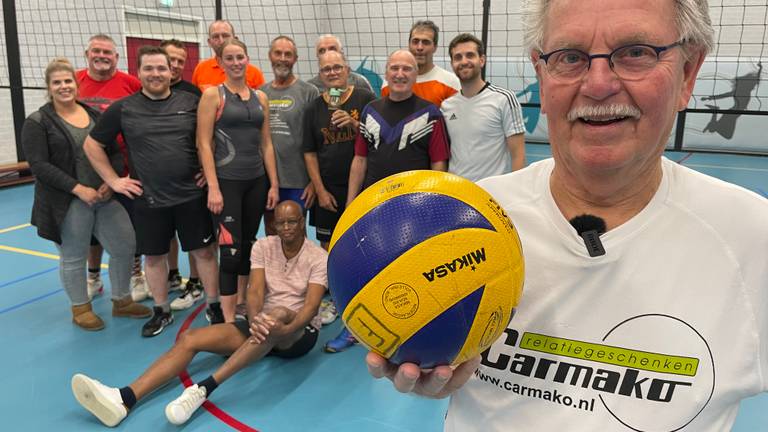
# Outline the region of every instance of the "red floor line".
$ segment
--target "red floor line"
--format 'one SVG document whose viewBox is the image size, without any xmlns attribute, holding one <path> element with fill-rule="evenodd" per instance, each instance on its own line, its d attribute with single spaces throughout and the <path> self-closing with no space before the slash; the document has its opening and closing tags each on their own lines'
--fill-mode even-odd
<svg viewBox="0 0 768 432">
<path fill-rule="evenodd" d="M 205 401 L 202 406 L 211 414 L 232 428 L 241 432 L 259 432 L 259 431 L 239 421 L 228 414 L 213 403 L 209 401 Z M 182 333 L 187 330 L 200 312 L 206 307 L 206 303 L 202 303 L 187 317 L 179 329 L 176 336 L 176 340 L 178 340 Z M 179 374 L 179 378 L 181 381 L 185 388 L 194 384 L 186 369 Z"/>
<path fill-rule="evenodd" d="M 693 154 L 694 153 L 690 152 L 689 153 L 679 160 L 678 159 L 677 163 L 682 165 L 686 160 L 690 158 Z"/>
</svg>

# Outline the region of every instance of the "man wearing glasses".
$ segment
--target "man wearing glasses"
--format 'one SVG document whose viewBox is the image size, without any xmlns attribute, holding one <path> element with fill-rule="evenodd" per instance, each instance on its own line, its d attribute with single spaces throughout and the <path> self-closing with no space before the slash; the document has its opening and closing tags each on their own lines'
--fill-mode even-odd
<svg viewBox="0 0 768 432">
<path fill-rule="evenodd" d="M 687 108 L 701 64 L 714 43 L 707 0 L 531 0 L 525 3 L 524 40 L 541 84 L 541 108 L 547 115 L 553 158 L 538 162 L 523 170 L 478 182 L 497 199 L 518 228 L 525 253 L 526 278 L 523 299 L 504 334 L 488 351 L 454 369 L 443 366 L 423 372 L 415 364 L 390 365 L 380 356 L 369 354 L 366 361 L 373 376 L 391 378 L 398 390 L 436 397 L 452 395 L 444 430 L 525 431 L 728 431 L 733 425 L 741 399 L 768 390 L 768 224 L 768 201 L 754 193 L 691 170 L 662 157 L 678 112 Z M 579 227 L 599 234 L 604 253 L 595 252 L 569 221 L 584 214 L 593 216 L 593 227 Z"/>
<path fill-rule="evenodd" d="M 320 76 L 325 89 L 321 95 L 308 105 L 304 121 L 304 156 L 309 174 L 316 192 L 317 204 L 312 208 L 318 241 L 326 251 L 334 228 L 345 208 L 347 197 L 350 168 L 354 154 L 354 143 L 359 127 L 360 114 L 365 106 L 376 98 L 371 91 L 348 84 L 349 68 L 343 54 L 338 51 L 328 51 L 319 57 Z"/>
<path fill-rule="evenodd" d="M 305 237 L 303 213 L 300 206 L 294 201 L 282 201 L 275 209 L 274 227 L 278 235 L 264 238 L 255 243 L 251 253 L 251 271 L 247 299 L 249 320 L 218 324 L 189 330 L 183 333 L 170 350 L 164 354 L 127 387 L 109 387 L 83 374 L 76 374 L 72 379 L 72 391 L 79 403 L 107 426 L 114 427 L 124 419 L 136 403 L 184 371 L 198 352 L 207 352 L 231 356 L 212 375 L 186 388 L 180 396 L 166 406 L 165 413 L 169 422 L 178 425 L 185 423 L 219 385 L 245 367 L 268 355 L 286 358 L 294 358 L 306 355 L 314 346 L 318 336 L 319 321 L 317 311 L 327 284 L 327 253 Z"/>
</svg>

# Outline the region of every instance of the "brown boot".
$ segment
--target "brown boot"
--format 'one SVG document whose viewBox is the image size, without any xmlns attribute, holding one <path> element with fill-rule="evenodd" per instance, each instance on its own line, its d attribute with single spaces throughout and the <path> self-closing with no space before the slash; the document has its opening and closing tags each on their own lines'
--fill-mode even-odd
<svg viewBox="0 0 768 432">
<path fill-rule="evenodd" d="M 112 300 L 113 304 L 112 315 L 116 317 L 145 318 L 152 316 L 152 310 L 144 305 L 134 302 L 130 295 L 129 295 L 119 300 Z"/>
<path fill-rule="evenodd" d="M 101 318 L 92 311 L 91 302 L 80 305 L 74 305 L 71 307 L 73 316 L 72 321 L 81 328 L 88 331 L 95 331 L 102 330 L 105 326 Z"/>
</svg>

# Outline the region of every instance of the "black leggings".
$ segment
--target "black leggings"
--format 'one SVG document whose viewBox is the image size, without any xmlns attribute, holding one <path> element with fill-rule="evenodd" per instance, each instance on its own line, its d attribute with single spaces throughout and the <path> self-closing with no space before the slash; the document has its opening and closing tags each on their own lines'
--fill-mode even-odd
<svg viewBox="0 0 768 432">
<path fill-rule="evenodd" d="M 266 175 L 250 180 L 233 180 L 219 179 L 219 187 L 223 197 L 223 211 L 218 215 L 214 215 L 218 232 L 218 240 L 220 251 L 220 294 L 224 296 L 237 294 L 237 281 L 239 275 L 248 275 L 250 271 L 250 251 L 259 228 L 260 221 L 265 209 L 267 196 L 267 184 Z"/>
</svg>

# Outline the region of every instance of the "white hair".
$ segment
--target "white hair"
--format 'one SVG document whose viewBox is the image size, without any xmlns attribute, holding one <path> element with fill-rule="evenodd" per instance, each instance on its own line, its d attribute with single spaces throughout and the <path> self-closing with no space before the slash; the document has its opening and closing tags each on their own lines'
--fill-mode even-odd
<svg viewBox="0 0 768 432">
<path fill-rule="evenodd" d="M 320 35 L 316 40 L 315 47 L 316 52 L 318 46 L 323 39 L 330 38 L 335 40 L 338 45 L 340 51 L 343 53 L 343 46 L 341 41 L 336 35 L 330 34 L 322 34 L 324 35 Z"/>
<path fill-rule="evenodd" d="M 711 24 L 709 13 L 708 0 L 671 0 L 674 2 L 675 20 L 679 35 L 679 39 L 693 45 L 707 53 L 712 50 L 714 31 Z M 523 16 L 523 35 L 526 52 L 533 50 L 542 50 L 545 29 L 546 15 L 554 0 L 524 0 L 522 8 Z"/>
</svg>

